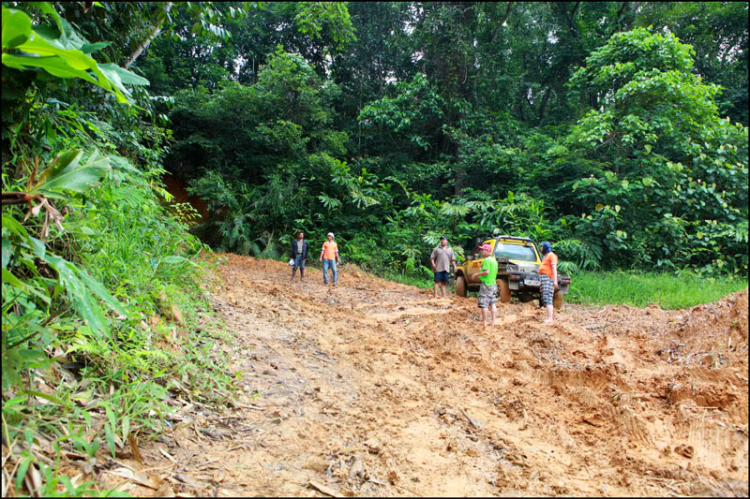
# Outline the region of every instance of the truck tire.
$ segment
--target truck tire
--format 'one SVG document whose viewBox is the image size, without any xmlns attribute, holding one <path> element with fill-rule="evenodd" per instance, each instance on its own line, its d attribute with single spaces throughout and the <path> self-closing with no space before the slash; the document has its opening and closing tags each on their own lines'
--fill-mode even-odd
<svg viewBox="0 0 750 499">
<path fill-rule="evenodd" d="M 510 303 L 511 299 L 511 293 L 508 281 L 502 278 L 497 280 L 498 289 L 499 293 L 499 298 L 501 303 Z"/>
<path fill-rule="evenodd" d="M 553 305 L 555 309 L 560 309 L 563 305 L 564 301 L 563 299 L 563 295 L 562 291 L 558 289 L 554 292 L 553 297 Z"/>
<path fill-rule="evenodd" d="M 455 291 L 457 296 L 463 297 L 467 297 L 467 291 L 465 278 L 461 275 L 456 277 Z"/>
</svg>

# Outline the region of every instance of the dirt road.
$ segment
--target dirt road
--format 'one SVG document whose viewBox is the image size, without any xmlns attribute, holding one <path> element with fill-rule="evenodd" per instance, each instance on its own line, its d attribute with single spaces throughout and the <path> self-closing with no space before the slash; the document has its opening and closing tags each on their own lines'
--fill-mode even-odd
<svg viewBox="0 0 750 499">
<path fill-rule="evenodd" d="M 541 323 L 543 313 L 531 304 L 500 305 L 498 327 L 482 331 L 474 298 L 433 299 L 428 291 L 380 280 L 351 267 L 342 270 L 338 287 L 324 288 L 320 270 L 309 269 L 306 284 L 289 283 L 289 267 L 282 263 L 229 255 L 220 272 L 224 281 L 215 292 L 215 307 L 239 339 L 236 345 L 216 345 L 214 350 L 230 357 L 233 370 L 243 372 L 244 394 L 222 415 L 193 404 L 176 415 L 174 431 L 142 450 L 144 465 L 137 468 L 155 489 L 135 487 L 130 494 L 263 495 L 400 495 L 482 496 L 495 495 L 748 495 L 748 290 L 718 302 L 677 312 L 651 308 L 566 306 L 552 326 Z"/>
</svg>

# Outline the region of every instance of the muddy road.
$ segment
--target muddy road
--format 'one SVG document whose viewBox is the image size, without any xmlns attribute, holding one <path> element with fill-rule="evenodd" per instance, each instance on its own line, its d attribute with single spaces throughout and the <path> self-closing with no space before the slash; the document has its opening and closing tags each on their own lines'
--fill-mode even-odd
<svg viewBox="0 0 750 499">
<path fill-rule="evenodd" d="M 531 304 L 498 305 L 499 326 L 482 330 L 475 298 L 432 299 L 431 292 L 378 279 L 349 266 L 342 270 L 337 288 L 323 287 L 321 271 L 309 268 L 306 283 L 289 283 L 290 268 L 284 263 L 227 255 L 213 301 L 228 328 L 238 333 L 236 344 L 215 344 L 214 351 L 230 357 L 232 370 L 242 372 L 242 394 L 222 414 L 188 403 L 172 420 L 175 429 L 142 449 L 143 465 L 127 461 L 152 488 L 128 484 L 130 494 L 345 496 L 636 495 L 748 495 L 748 290 L 682 312 L 622 306 L 590 307 L 566 305 L 552 325 L 542 324 L 543 312 Z"/>
</svg>

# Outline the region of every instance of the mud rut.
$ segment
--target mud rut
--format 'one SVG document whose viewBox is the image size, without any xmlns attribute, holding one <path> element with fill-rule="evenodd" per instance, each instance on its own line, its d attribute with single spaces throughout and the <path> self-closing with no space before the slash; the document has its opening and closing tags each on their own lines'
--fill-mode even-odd
<svg viewBox="0 0 750 499">
<path fill-rule="evenodd" d="M 423 495 L 464 496 L 513 495 L 748 495 L 748 371 L 747 290 L 689 311 L 665 311 L 655 308 L 565 306 L 554 325 L 541 324 L 542 312 L 530 303 L 499 306 L 500 325 L 484 332 L 479 325 L 475 298 L 432 299 L 430 292 L 377 279 L 350 266 L 342 270 L 337 288 L 324 288 L 320 270 L 309 269 L 306 283 L 289 285 L 289 267 L 282 263 L 228 255 L 213 302 L 229 328 L 237 332 L 237 344 L 214 346 L 216 353 L 230 356 L 233 371 L 243 370 L 243 393 L 220 415 L 199 404 L 187 404 L 172 420 L 175 429 L 141 450 L 143 463 L 122 459 L 149 488 L 129 482 L 130 494 L 227 496 L 240 495 L 314 496 Z"/>
</svg>

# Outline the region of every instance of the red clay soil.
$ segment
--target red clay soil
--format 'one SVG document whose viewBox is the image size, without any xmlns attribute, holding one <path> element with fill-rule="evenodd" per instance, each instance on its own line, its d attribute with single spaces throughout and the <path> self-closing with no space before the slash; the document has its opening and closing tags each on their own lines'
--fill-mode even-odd
<svg viewBox="0 0 750 499">
<path fill-rule="evenodd" d="M 428 291 L 379 279 L 348 265 L 341 270 L 337 287 L 323 287 L 321 270 L 308 269 L 307 283 L 289 283 L 290 269 L 285 263 L 228 255 L 213 301 L 228 329 L 237 332 L 237 344 L 215 344 L 214 351 L 230 357 L 233 370 L 243 372 L 243 392 L 222 415 L 191 403 L 172 419 L 176 429 L 141 450 L 145 464 L 127 461 L 153 488 L 125 484 L 131 494 L 362 496 L 617 495 L 748 495 L 748 291 L 737 292 L 718 302 L 678 311 L 623 306 L 587 307 L 566 304 L 552 325 L 542 324 L 543 312 L 532 304 L 499 305 L 499 324 L 488 330 L 481 327 L 475 298 L 433 298 Z"/>
</svg>

